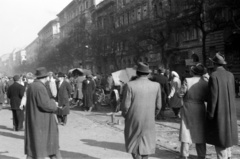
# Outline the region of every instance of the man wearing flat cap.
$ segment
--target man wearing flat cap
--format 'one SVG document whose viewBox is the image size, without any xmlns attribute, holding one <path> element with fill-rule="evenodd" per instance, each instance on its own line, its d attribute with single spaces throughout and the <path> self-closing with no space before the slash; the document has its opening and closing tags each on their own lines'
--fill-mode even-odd
<svg viewBox="0 0 240 159">
<path fill-rule="evenodd" d="M 216 150 L 218 159 L 227 159 L 231 158 L 231 147 L 238 144 L 238 138 L 237 119 L 236 112 L 235 97 L 234 78 L 233 74 L 226 70 L 223 66 L 227 64 L 225 60 L 224 55 L 218 52 L 214 57 L 209 59 L 213 62 L 214 68 L 214 72 L 210 75 L 209 82 L 208 86 L 210 91 L 209 96 L 207 108 L 207 128 L 206 132 L 207 132 L 206 140 L 208 144 L 214 145 Z"/>
<path fill-rule="evenodd" d="M 61 159 L 59 148 L 59 135 L 57 122 L 55 114 L 58 110 L 57 104 L 54 100 L 50 98 L 45 85 L 48 79 L 48 73 L 45 67 L 41 67 L 36 70 L 36 80 L 28 86 L 27 93 L 26 111 L 25 144 L 25 154 L 27 155 L 27 159 L 48 158 L 46 157 L 57 159 Z"/>
<path fill-rule="evenodd" d="M 24 111 L 20 109 L 21 100 L 24 94 L 25 88 L 24 86 L 20 84 L 20 77 L 19 75 L 15 75 L 13 78 L 14 82 L 8 89 L 7 96 L 10 100 L 10 104 L 13 116 L 13 130 L 16 131 L 23 131 L 24 112 Z"/>
<path fill-rule="evenodd" d="M 158 114 L 162 106 L 161 93 L 161 88 L 159 83 L 150 81 L 148 78 L 150 72 L 148 63 L 139 62 L 137 68 L 137 77 L 136 79 L 125 84 L 123 90 L 123 99 L 121 105 L 122 114 L 125 119 L 124 138 L 125 136 L 125 146 L 128 153 L 131 153 L 134 159 L 147 159 L 149 155 L 155 153 L 156 144 L 155 121 L 155 111 L 156 109 Z"/>
</svg>

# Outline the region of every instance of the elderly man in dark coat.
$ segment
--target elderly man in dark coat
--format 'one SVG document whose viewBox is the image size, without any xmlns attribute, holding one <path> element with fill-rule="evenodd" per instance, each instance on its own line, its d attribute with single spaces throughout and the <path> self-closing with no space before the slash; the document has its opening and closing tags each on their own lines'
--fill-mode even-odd
<svg viewBox="0 0 240 159">
<path fill-rule="evenodd" d="M 59 107 L 62 107 L 62 111 L 61 109 L 58 113 L 58 122 L 62 125 L 66 125 L 67 119 L 67 115 L 68 115 L 70 111 L 69 104 L 70 106 L 69 102 L 71 98 L 71 94 L 72 90 L 71 85 L 66 81 L 65 80 L 65 75 L 61 72 L 59 72 L 58 75 L 59 82 L 57 88 L 58 86 L 57 100 Z"/>
<path fill-rule="evenodd" d="M 125 84 L 123 90 L 123 99 L 121 105 L 122 114 L 125 119 L 125 127 L 124 132 L 126 149 L 128 153 L 131 153 L 134 159 L 147 159 L 149 155 L 155 153 L 156 144 L 155 121 L 155 111 L 157 107 L 157 113 L 160 111 L 162 102 L 161 99 L 161 87 L 159 83 L 150 81 L 148 78 L 149 71 L 150 72 L 148 64 L 140 62 L 137 69 L 137 77 L 136 79 Z"/>
<path fill-rule="evenodd" d="M 19 75 L 16 75 L 12 78 L 14 79 L 14 83 L 10 86 L 7 93 L 7 97 L 10 99 L 10 103 L 12 111 L 13 117 L 13 130 L 16 131 L 23 131 L 24 112 L 24 111 L 20 109 L 21 100 L 24 95 L 25 87 L 23 86 L 19 83 L 20 77 Z"/>
<path fill-rule="evenodd" d="M 209 97 L 207 109 L 207 131 L 206 129 L 207 134 L 206 139 L 208 144 L 215 145 L 216 150 L 218 159 L 226 159 L 231 158 L 231 147 L 238 144 L 237 116 L 236 115 L 235 95 L 234 86 L 234 78 L 233 74 L 225 70 L 224 66 L 226 63 L 224 56 L 220 53 L 216 53 L 214 57 L 209 59 L 213 62 L 215 71 L 210 75 L 209 84 L 209 88 L 210 92 Z"/>
<path fill-rule="evenodd" d="M 45 158 L 48 157 L 53 158 L 60 159 L 61 157 L 59 149 L 59 136 L 58 127 L 55 114 L 54 113 L 58 111 L 58 107 L 54 100 L 49 97 L 45 84 L 47 81 L 48 73 L 44 67 L 41 67 L 36 70 L 36 80 L 28 86 L 27 93 L 26 113 L 25 142 L 25 154 L 27 155 L 27 159 Z"/>
</svg>

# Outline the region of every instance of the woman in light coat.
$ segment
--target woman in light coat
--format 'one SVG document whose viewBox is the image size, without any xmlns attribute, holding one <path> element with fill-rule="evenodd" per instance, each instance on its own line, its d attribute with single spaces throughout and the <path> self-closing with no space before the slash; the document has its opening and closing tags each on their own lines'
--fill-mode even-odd
<svg viewBox="0 0 240 159">
<path fill-rule="evenodd" d="M 179 98 L 178 93 L 178 92 L 181 87 L 181 81 L 177 72 L 173 71 L 171 73 L 171 79 L 172 79 L 170 83 L 170 88 L 171 90 L 169 96 L 168 95 L 169 101 L 169 105 L 172 109 L 174 113 L 176 118 L 177 118 L 181 117 L 179 115 L 179 111 L 182 104 L 181 103 L 181 98 Z"/>
<path fill-rule="evenodd" d="M 206 108 L 205 103 L 203 103 L 207 100 L 208 92 L 208 84 L 206 80 L 205 81 L 203 76 L 205 72 L 204 66 L 200 63 L 195 66 L 192 66 L 191 71 L 191 75 L 192 73 L 193 77 L 185 79 L 182 86 L 180 91 L 179 92 L 179 96 L 183 98 L 183 106 L 181 109 L 181 123 L 180 130 L 179 139 L 181 142 L 181 152 L 182 158 L 187 159 L 189 155 L 189 148 L 190 144 L 195 143 L 196 145 L 196 150 L 198 155 L 198 159 L 205 159 L 206 151 L 205 130 Z"/>
</svg>

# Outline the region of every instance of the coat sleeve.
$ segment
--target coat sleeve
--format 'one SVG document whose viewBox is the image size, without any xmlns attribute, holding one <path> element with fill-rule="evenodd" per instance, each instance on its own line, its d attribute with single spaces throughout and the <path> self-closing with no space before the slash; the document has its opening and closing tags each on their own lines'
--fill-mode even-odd
<svg viewBox="0 0 240 159">
<path fill-rule="evenodd" d="M 209 86 L 209 91 L 207 111 L 208 117 L 213 118 L 214 116 L 217 103 L 218 99 L 218 90 L 217 79 L 214 77 L 210 77 L 209 79 L 208 88 Z"/>
<path fill-rule="evenodd" d="M 129 107 L 130 109 L 132 98 L 132 94 L 131 90 L 128 85 L 129 84 L 125 84 L 123 88 L 123 99 L 120 107 L 121 107 L 122 112 L 122 116 L 125 118 L 128 112 Z"/>
<path fill-rule="evenodd" d="M 56 104 L 54 100 L 52 99 L 50 99 L 50 98 L 46 89 L 47 88 L 39 88 L 37 91 L 36 95 L 37 105 L 38 106 L 40 110 L 51 113 L 54 112 L 58 111 L 56 110 L 58 109 Z"/>
<path fill-rule="evenodd" d="M 68 82 L 66 82 L 67 84 L 67 89 L 68 97 L 71 98 L 72 87 L 71 86 Z"/>
<path fill-rule="evenodd" d="M 21 99 L 22 99 L 24 95 L 25 91 L 25 87 L 23 86 L 22 85 L 19 93 L 20 100 Z"/>
<path fill-rule="evenodd" d="M 156 115 L 160 112 L 162 105 L 162 101 L 161 90 L 161 86 L 159 83 L 158 92 L 157 90 L 156 104 L 156 113 L 155 111 Z"/>
</svg>

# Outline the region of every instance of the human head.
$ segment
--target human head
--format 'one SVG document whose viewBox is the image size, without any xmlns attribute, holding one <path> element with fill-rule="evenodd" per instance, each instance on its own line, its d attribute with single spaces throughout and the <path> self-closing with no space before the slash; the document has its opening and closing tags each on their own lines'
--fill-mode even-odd
<svg viewBox="0 0 240 159">
<path fill-rule="evenodd" d="M 219 52 L 217 52 L 213 58 L 209 58 L 210 61 L 212 61 L 215 67 L 218 66 L 223 66 L 227 64 L 227 62 L 225 60 L 225 56 Z"/>
<path fill-rule="evenodd" d="M 173 78 L 177 77 L 175 78 L 179 78 L 179 76 L 177 72 L 173 71 L 171 71 L 171 77 Z"/>
<path fill-rule="evenodd" d="M 150 72 L 149 65 L 147 63 L 139 62 L 137 66 L 137 68 L 136 72 L 137 76 L 148 76 Z"/>
<path fill-rule="evenodd" d="M 205 67 L 200 63 L 196 64 L 196 65 L 191 67 L 191 69 L 190 69 L 192 74 L 195 75 L 200 75 L 201 76 L 207 72 L 204 71 L 206 71 Z"/>
<path fill-rule="evenodd" d="M 13 78 L 14 81 L 16 82 L 20 81 L 20 76 L 19 75 L 15 75 Z"/>
<path fill-rule="evenodd" d="M 59 81 L 63 81 L 65 78 L 65 74 L 61 72 L 60 73 L 59 71 L 58 76 Z"/>
<path fill-rule="evenodd" d="M 48 73 L 45 67 L 39 67 L 41 68 L 37 68 L 36 71 L 35 75 L 37 79 L 44 83 L 46 83 L 48 79 Z"/>
<path fill-rule="evenodd" d="M 33 82 L 35 78 L 36 77 L 32 74 L 34 73 L 28 72 L 26 75 L 27 83 L 29 84 Z"/>
</svg>

